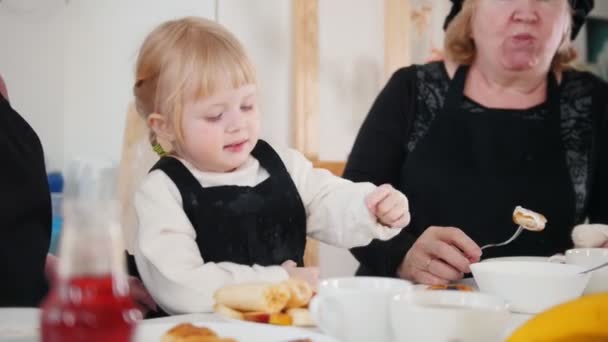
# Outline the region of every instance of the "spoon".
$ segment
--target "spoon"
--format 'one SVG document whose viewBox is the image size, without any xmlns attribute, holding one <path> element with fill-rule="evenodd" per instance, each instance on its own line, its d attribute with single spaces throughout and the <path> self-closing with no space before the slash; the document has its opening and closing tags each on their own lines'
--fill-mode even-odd
<svg viewBox="0 0 608 342">
<path fill-rule="evenodd" d="M 585 274 L 596 270 L 604 267 L 608 266 L 608 262 L 605 262 L 599 265 L 589 269 L 581 272 L 580 274 Z"/>
<path fill-rule="evenodd" d="M 514 240 L 523 232 L 524 228 L 520 225 L 514 234 L 507 240 L 503 242 L 494 244 L 487 244 L 481 247 L 481 250 L 491 247 L 498 247 L 506 245 L 510 243 Z"/>
</svg>

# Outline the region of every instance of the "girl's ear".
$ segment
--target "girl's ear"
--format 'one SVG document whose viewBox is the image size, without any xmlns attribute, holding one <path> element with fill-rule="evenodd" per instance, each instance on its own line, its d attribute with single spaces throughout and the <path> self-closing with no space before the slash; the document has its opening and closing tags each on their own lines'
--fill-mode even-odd
<svg viewBox="0 0 608 342">
<path fill-rule="evenodd" d="M 173 142 L 175 139 L 175 135 L 173 131 L 172 126 L 168 120 L 162 114 L 156 113 L 151 113 L 147 119 L 147 123 L 150 128 L 155 134 L 159 138 L 165 141 L 169 142 Z"/>
</svg>

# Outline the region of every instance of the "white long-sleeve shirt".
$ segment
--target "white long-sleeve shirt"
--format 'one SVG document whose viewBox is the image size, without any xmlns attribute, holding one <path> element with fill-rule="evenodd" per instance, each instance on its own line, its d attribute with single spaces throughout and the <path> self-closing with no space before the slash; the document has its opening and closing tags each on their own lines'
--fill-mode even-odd
<svg viewBox="0 0 608 342">
<path fill-rule="evenodd" d="M 211 311 L 214 303 L 212 296 L 216 289 L 228 284 L 257 281 L 281 281 L 288 278 L 287 272 L 280 266 L 241 265 L 229 262 L 204 262 L 196 242 L 196 232 L 184 211 L 179 190 L 164 172 L 155 169 L 146 176 L 135 196 L 135 205 L 138 221 L 138 226 L 134 243 L 136 263 L 144 284 L 160 306 L 170 314 L 205 312 Z M 278 152 L 302 199 L 307 217 L 307 235 L 334 246 L 349 248 L 369 244 L 373 238 L 387 240 L 398 234 L 400 230 L 383 226 L 368 210 L 363 199 L 377 187 L 370 183 L 354 183 L 333 175 L 326 170 L 313 168 L 311 163 L 301 154 L 295 150 L 287 149 Z M 224 185 L 255 186 L 270 176 L 253 156 L 246 163 L 233 172 L 225 173 L 202 172 L 185 161 L 181 160 L 203 187 L 210 187 Z"/>
</svg>

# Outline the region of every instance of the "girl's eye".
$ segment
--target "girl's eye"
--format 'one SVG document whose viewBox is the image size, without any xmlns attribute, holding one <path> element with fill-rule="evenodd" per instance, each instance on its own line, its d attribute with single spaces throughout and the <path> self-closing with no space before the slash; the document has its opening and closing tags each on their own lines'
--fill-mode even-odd
<svg viewBox="0 0 608 342">
<path fill-rule="evenodd" d="M 241 108 L 242 111 L 247 112 L 252 110 L 253 109 L 253 105 L 242 105 Z"/>
<path fill-rule="evenodd" d="M 209 116 L 205 117 L 205 120 L 209 122 L 215 122 L 220 121 L 223 115 L 223 113 L 219 113 L 219 114 L 213 116 Z"/>
</svg>

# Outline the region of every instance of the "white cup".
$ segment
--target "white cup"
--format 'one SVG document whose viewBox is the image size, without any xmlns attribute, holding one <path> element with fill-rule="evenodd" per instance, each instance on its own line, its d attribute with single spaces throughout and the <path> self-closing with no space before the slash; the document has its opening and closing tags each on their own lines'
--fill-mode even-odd
<svg viewBox="0 0 608 342">
<path fill-rule="evenodd" d="M 441 291 L 414 291 L 394 296 L 390 305 L 390 315 L 395 341 L 414 341 L 435 342 L 456 341 L 479 342 L 497 341 L 501 340 L 510 317 L 510 313 L 507 304 L 499 297 L 481 293 L 472 292 L 439 290 Z"/>
<path fill-rule="evenodd" d="M 566 251 L 565 255 L 559 254 L 551 257 L 548 261 L 557 262 L 582 266 L 585 268 L 592 268 L 608 261 L 608 248 L 575 248 Z M 608 292 L 608 266 L 591 272 L 591 277 L 587 286 L 585 289 L 584 294 L 589 294 L 603 292 Z"/>
<path fill-rule="evenodd" d="M 350 277 L 346 278 L 335 278 L 322 281 L 319 286 L 318 293 L 310 303 L 310 310 L 312 318 L 323 332 L 341 341 L 356 342 L 378 341 L 389 342 L 393 340 L 389 316 L 389 303 L 394 295 L 411 291 L 412 287 L 411 283 L 400 279 L 373 277 Z"/>
</svg>

